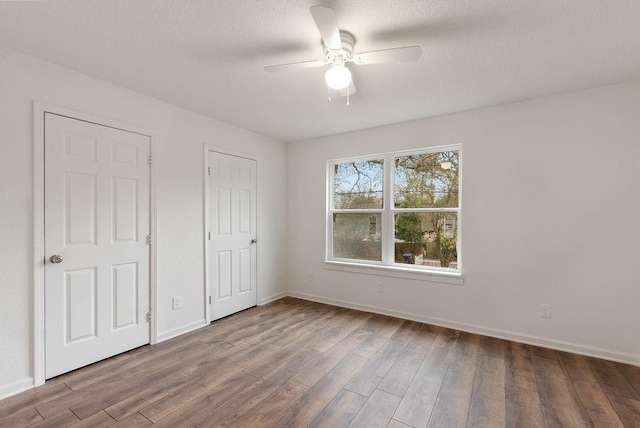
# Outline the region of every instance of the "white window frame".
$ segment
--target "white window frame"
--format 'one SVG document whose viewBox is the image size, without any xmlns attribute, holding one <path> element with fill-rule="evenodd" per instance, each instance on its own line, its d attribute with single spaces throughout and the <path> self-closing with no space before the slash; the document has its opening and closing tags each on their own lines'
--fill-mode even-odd
<svg viewBox="0 0 640 428">
<path fill-rule="evenodd" d="M 462 154 L 462 144 L 453 144 L 402 151 L 329 160 L 327 164 L 327 185 L 325 265 L 327 269 L 379 275 L 462 285 Z M 459 171 L 458 208 L 395 208 L 394 203 L 395 175 L 395 159 L 404 156 L 441 152 L 457 150 L 459 158 Z M 395 263 L 394 244 L 395 232 L 394 215 L 403 212 L 453 212 L 457 214 L 457 269 L 437 267 L 421 266 Z M 335 200 L 334 193 L 335 165 L 344 163 L 369 160 L 384 160 L 383 203 L 383 209 L 336 209 L 334 205 Z M 382 223 L 381 250 L 381 261 L 374 261 L 333 257 L 333 217 L 334 213 L 361 213 L 380 214 Z"/>
</svg>

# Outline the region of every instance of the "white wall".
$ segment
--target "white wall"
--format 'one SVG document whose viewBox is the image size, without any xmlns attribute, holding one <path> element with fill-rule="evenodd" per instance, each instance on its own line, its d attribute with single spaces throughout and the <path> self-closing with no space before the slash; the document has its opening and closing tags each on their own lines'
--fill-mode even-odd
<svg viewBox="0 0 640 428">
<path fill-rule="evenodd" d="M 289 144 L 289 290 L 292 295 L 387 313 L 483 333 L 640 364 L 640 196 L 640 82 L 629 83 L 310 140 Z M 325 230 L 326 161 L 330 159 L 447 144 L 463 143 L 463 286 L 323 270 Z M 552 305 L 552 319 L 539 318 L 540 304 Z M 356 96 L 344 114 L 358 108 Z M 376 283 L 384 282 L 384 295 L 376 292 Z"/>
<path fill-rule="evenodd" d="M 37 100 L 148 129 L 155 134 L 157 151 L 154 163 L 158 175 L 157 212 L 158 235 L 156 239 L 158 258 L 158 333 L 161 339 L 204 322 L 203 175 L 203 143 L 254 155 L 258 159 L 259 177 L 258 221 L 260 244 L 258 251 L 259 276 L 258 281 L 260 296 L 264 299 L 284 293 L 286 289 L 286 215 L 286 146 L 282 143 L 55 65 L 5 48 L 0 48 L 0 269 L 0 397 L 30 385 L 32 376 L 33 236 L 32 192 L 33 180 L 32 101 Z M 174 312 L 169 308 L 172 296 L 182 296 L 182 309 Z M 211 102 L 217 102 L 215 94 L 211 94 Z"/>
</svg>

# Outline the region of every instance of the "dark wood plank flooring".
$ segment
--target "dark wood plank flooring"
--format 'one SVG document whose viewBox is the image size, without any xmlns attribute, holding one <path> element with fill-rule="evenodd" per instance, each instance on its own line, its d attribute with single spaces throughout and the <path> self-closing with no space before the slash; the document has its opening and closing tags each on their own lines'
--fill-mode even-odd
<svg viewBox="0 0 640 428">
<path fill-rule="evenodd" d="M 394 318 L 289 298 L 236 314 L 193 332 L 153 346 L 145 346 L 47 381 L 44 385 L 0 402 L 0 427 L 44 426 L 131 427 L 154 425 L 169 427 L 268 427 L 490 427 L 640 427 L 640 368 Z"/>
</svg>

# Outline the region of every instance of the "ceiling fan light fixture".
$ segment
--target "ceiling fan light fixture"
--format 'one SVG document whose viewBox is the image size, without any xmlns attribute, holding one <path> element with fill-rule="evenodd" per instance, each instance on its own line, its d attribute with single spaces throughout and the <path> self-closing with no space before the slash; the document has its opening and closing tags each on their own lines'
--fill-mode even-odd
<svg viewBox="0 0 640 428">
<path fill-rule="evenodd" d="M 325 79 L 326 83 L 330 88 L 338 90 L 348 87 L 351 82 L 351 73 L 349 69 L 345 66 L 340 64 L 336 64 L 327 70 L 325 75 Z"/>
<path fill-rule="evenodd" d="M 342 96 L 346 96 L 349 106 L 349 96 L 356 92 L 350 69 L 344 65 L 350 63 L 357 67 L 362 65 L 416 61 L 422 56 L 422 49 L 418 46 L 408 46 L 364 52 L 354 52 L 355 38 L 353 34 L 338 28 L 336 15 L 334 10 L 325 6 L 317 5 L 310 8 L 311 15 L 321 36 L 324 56 L 323 60 L 308 61 L 276 65 L 264 67 L 266 72 L 275 72 L 325 66 L 331 65 L 325 74 L 325 80 L 329 90 L 329 102 L 332 90 L 339 90 Z"/>
</svg>

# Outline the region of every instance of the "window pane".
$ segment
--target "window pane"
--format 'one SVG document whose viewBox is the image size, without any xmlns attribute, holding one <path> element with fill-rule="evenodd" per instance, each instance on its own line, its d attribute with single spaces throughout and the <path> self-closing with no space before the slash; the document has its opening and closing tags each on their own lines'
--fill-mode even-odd
<svg viewBox="0 0 640 428">
<path fill-rule="evenodd" d="M 457 244 L 458 222 L 457 213 L 429 213 L 403 212 L 395 215 L 395 263 L 405 263 L 433 267 L 440 267 L 457 269 Z"/>
<path fill-rule="evenodd" d="M 381 214 L 355 213 L 337 213 L 333 215 L 333 257 L 340 258 L 381 261 Z"/>
<path fill-rule="evenodd" d="M 384 168 L 383 164 L 383 160 L 368 160 L 366 161 L 361 161 L 341 163 L 335 165 L 334 181 L 334 204 L 336 209 L 381 209 L 383 206 L 382 200 L 383 196 L 383 172 Z"/>
<path fill-rule="evenodd" d="M 395 160 L 395 178 L 394 203 L 396 208 L 431 208 L 435 207 L 458 208 L 459 158 L 459 151 L 440 152 L 398 157 Z"/>
</svg>

